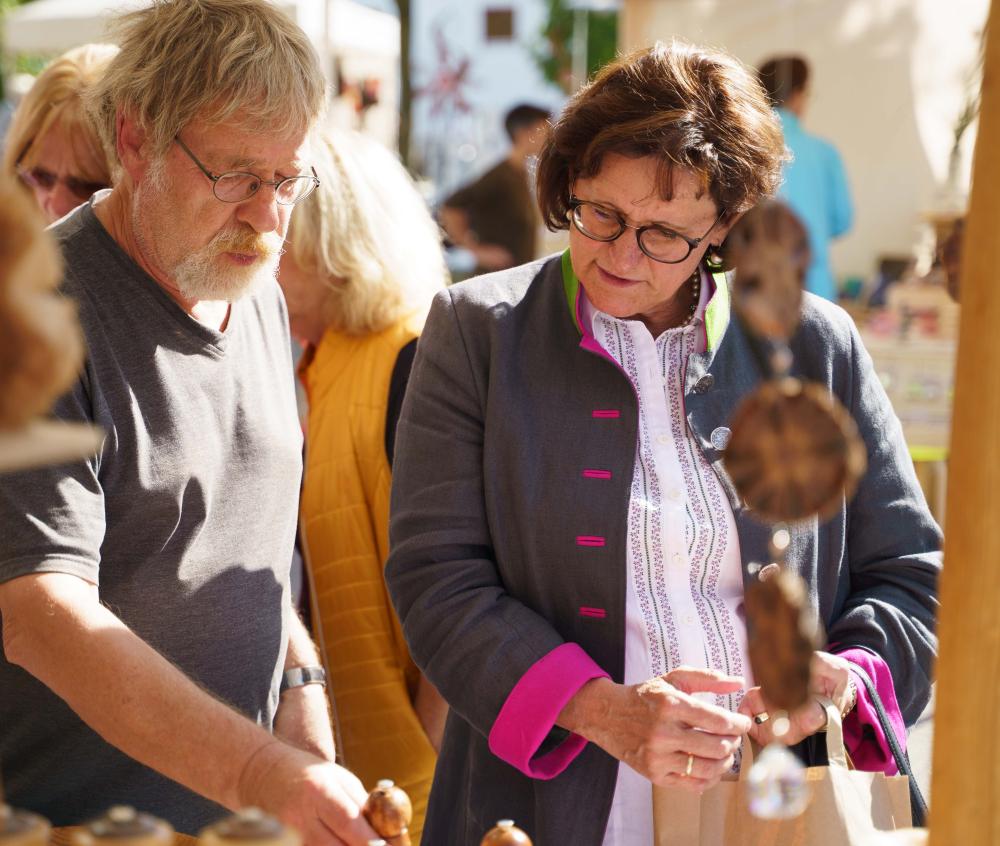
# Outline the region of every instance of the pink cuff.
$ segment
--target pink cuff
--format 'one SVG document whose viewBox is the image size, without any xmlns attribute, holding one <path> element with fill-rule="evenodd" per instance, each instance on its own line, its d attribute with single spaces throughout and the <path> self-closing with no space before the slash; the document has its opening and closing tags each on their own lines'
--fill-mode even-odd
<svg viewBox="0 0 1000 846">
<path fill-rule="evenodd" d="M 587 739 L 572 733 L 553 750 L 536 759 L 532 757 L 552 730 L 560 712 L 585 683 L 596 678 L 611 678 L 581 647 L 574 643 L 563 643 L 535 663 L 520 679 L 508 696 L 490 732 L 488 740 L 492 753 L 530 777 L 549 780 L 560 774 L 586 746 Z"/>
<path fill-rule="evenodd" d="M 844 737 L 845 745 L 857 769 L 894 775 L 899 772 L 875 709 L 860 677 L 852 671 L 852 679 L 856 686 L 858 695 L 856 708 L 844 720 Z M 851 648 L 837 654 L 864 670 L 873 682 L 902 749 L 906 749 L 906 728 L 895 694 L 893 681 L 887 665 L 882 659 L 863 649 Z"/>
</svg>

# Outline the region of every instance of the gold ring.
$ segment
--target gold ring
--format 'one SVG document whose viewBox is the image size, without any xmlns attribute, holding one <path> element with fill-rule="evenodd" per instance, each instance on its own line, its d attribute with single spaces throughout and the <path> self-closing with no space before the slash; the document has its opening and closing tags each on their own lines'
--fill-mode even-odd
<svg viewBox="0 0 1000 846">
<path fill-rule="evenodd" d="M 684 775 L 689 778 L 692 775 L 694 762 L 694 754 L 689 754 L 687 758 L 687 763 Z"/>
<path fill-rule="evenodd" d="M 764 711 L 753 717 L 755 724 L 760 725 L 765 723 L 769 721 L 770 717 L 768 712 Z"/>
</svg>

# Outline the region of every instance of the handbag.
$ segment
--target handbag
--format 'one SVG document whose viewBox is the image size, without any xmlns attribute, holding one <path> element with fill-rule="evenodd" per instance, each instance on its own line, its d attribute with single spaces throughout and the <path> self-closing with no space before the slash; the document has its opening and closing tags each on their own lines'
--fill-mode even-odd
<svg viewBox="0 0 1000 846">
<path fill-rule="evenodd" d="M 875 710 L 881 727 L 889 745 L 900 776 L 907 777 L 913 827 L 922 827 L 926 825 L 928 807 L 913 773 L 907 754 L 903 749 L 888 718 L 886 710 L 873 681 L 864 669 L 852 665 L 852 670 L 862 681 L 867 693 L 869 702 Z"/>
<path fill-rule="evenodd" d="M 855 770 L 850 767 L 843 741 L 840 711 L 828 700 L 823 700 L 828 717 L 826 737 L 828 765 L 807 768 L 805 775 L 809 801 L 801 816 L 785 820 L 763 820 L 752 815 L 748 807 L 746 779 L 753 762 L 753 751 L 749 742 L 744 742 L 743 761 L 739 778 L 721 781 L 699 798 L 681 788 L 653 788 L 655 846 L 851 846 L 868 846 L 877 832 L 894 831 L 910 827 L 909 778 L 905 775 L 888 777 L 883 774 Z"/>
</svg>

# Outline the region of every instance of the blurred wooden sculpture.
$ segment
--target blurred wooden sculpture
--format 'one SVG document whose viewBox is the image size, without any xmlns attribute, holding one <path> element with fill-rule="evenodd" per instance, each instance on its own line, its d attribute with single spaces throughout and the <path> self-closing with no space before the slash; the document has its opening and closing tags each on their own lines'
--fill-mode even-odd
<svg viewBox="0 0 1000 846">
<path fill-rule="evenodd" d="M 99 443 L 97 431 L 89 427 L 44 423 L 38 419 L 69 386 L 77 374 L 83 358 L 83 345 L 72 305 L 55 292 L 62 272 L 58 251 L 32 204 L 14 184 L 4 181 L 0 187 L 0 471 L 20 469 L 39 464 L 69 460 L 95 451 Z"/>
</svg>

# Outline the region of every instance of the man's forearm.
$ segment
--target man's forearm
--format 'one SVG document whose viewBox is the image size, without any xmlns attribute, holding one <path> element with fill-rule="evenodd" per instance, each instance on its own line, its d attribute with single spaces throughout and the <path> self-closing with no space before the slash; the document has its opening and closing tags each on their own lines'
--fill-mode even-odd
<svg viewBox="0 0 1000 846">
<path fill-rule="evenodd" d="M 243 768 L 262 748 L 275 742 L 268 732 L 201 689 L 129 629 L 96 599 L 96 588 L 70 575 L 43 574 L 17 579 L 2 586 L 4 645 L 8 660 L 23 667 L 63 698 L 79 717 L 108 742 L 149 767 L 230 809 L 236 809 L 246 800 L 238 794 Z"/>
<path fill-rule="evenodd" d="M 322 665 L 317 648 L 309 632 L 296 611 L 292 608 L 288 635 L 286 655 L 284 666 L 286 670 L 295 667 Z"/>
<path fill-rule="evenodd" d="M 281 694 L 273 731 L 277 736 L 298 747 L 331 761 L 335 760 L 336 751 L 326 687 L 316 684 L 310 684 L 290 689 Z M 285 668 L 321 665 L 317 649 L 308 631 L 297 614 L 293 611 L 289 631 Z"/>
</svg>

